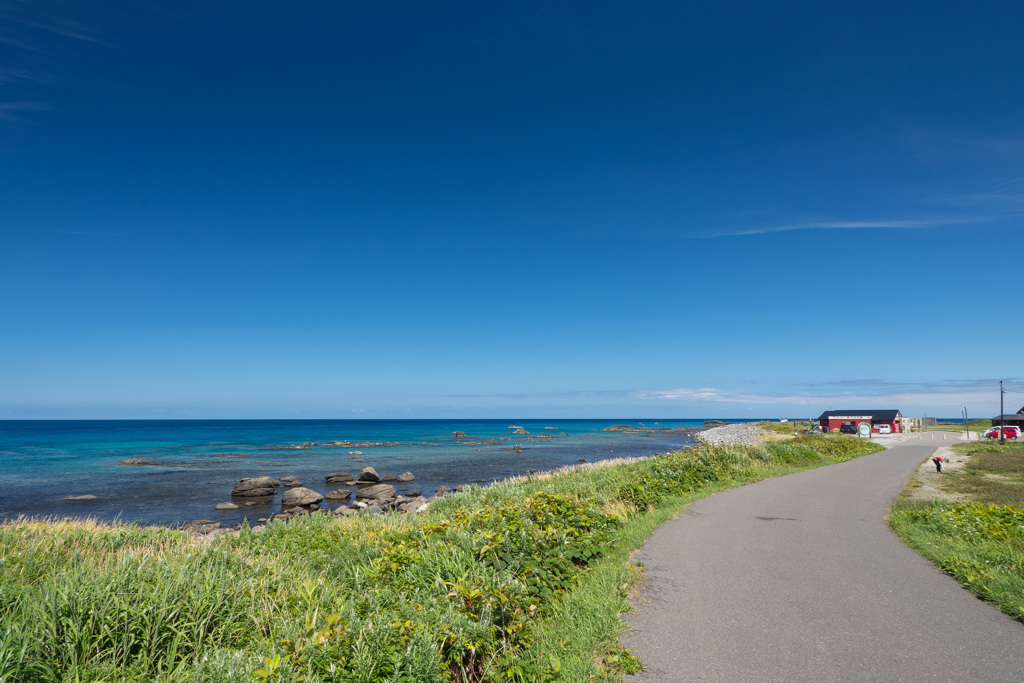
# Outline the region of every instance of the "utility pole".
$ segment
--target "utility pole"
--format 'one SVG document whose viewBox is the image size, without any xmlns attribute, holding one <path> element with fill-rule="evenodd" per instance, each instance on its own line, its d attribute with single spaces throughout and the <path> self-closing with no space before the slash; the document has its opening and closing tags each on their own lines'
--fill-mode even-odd
<svg viewBox="0 0 1024 683">
<path fill-rule="evenodd" d="M 1000 381 L 1000 444 L 1005 446 L 1004 415 L 1004 400 L 1003 398 L 1004 394 L 1003 381 Z"/>
</svg>

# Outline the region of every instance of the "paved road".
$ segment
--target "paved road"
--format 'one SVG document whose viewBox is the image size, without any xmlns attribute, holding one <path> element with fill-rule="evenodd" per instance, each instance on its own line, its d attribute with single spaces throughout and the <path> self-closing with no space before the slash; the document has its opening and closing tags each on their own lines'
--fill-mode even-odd
<svg viewBox="0 0 1024 683">
<path fill-rule="evenodd" d="M 628 620 L 633 629 L 623 641 L 646 666 L 648 671 L 626 678 L 632 683 L 690 681 L 751 682 L 902 681 L 925 682 L 1024 682 L 1024 626 L 983 603 L 900 542 L 885 525 L 884 516 L 914 469 L 942 442 L 930 439 L 903 441 L 888 450 L 856 460 L 719 493 L 690 506 L 685 514 L 662 527 L 645 545 L 638 559 L 646 565 L 646 586 Z"/>
</svg>

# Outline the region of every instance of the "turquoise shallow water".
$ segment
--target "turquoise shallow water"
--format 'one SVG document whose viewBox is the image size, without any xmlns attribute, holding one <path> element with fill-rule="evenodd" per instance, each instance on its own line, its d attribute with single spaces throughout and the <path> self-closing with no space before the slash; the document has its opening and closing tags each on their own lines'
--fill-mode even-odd
<svg viewBox="0 0 1024 683">
<path fill-rule="evenodd" d="M 230 524 L 280 511 L 279 499 L 231 512 L 215 512 L 216 503 L 230 500 L 231 487 L 241 478 L 262 475 L 299 477 L 306 487 L 325 493 L 325 473 L 340 470 L 355 472 L 370 464 L 381 474 L 411 471 L 417 479 L 398 491 L 417 489 L 430 496 L 437 487 L 489 481 L 578 462 L 661 453 L 692 445 L 689 435 L 678 433 L 630 434 L 602 431 L 611 424 L 642 424 L 635 420 L 245 420 L 134 420 L 130 421 L 0 421 L 0 458 L 4 495 L 0 503 L 0 519 L 29 516 L 90 516 L 98 519 L 170 524 L 206 517 Z M 644 420 L 647 427 L 685 427 L 701 425 L 703 420 Z M 85 502 L 61 501 L 62 496 L 96 494 L 97 500 Z M 139 458 L 156 464 L 140 466 L 121 465 L 126 458 Z M 336 441 L 393 445 L 324 446 Z M 320 445 L 298 450 L 280 448 L 317 441 Z M 523 427 L 529 435 L 514 434 L 513 426 Z M 466 432 L 466 439 L 455 439 L 455 431 Z"/>
</svg>

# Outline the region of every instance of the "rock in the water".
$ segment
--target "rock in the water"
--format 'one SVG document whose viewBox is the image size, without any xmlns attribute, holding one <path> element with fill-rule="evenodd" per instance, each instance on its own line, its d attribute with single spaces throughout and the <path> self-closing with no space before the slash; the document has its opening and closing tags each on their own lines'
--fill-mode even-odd
<svg viewBox="0 0 1024 683">
<path fill-rule="evenodd" d="M 458 439 L 462 439 L 466 438 L 466 434 L 465 431 L 457 431 L 453 432 L 454 438 Z"/>
<path fill-rule="evenodd" d="M 449 487 L 443 486 L 439 486 L 435 492 L 434 497 L 441 498 L 449 495 L 453 492 Z"/>
<path fill-rule="evenodd" d="M 398 480 L 396 476 L 392 474 L 385 474 L 378 480 L 384 482 L 392 482 Z"/>
<path fill-rule="evenodd" d="M 84 495 L 79 495 L 65 496 L 60 500 L 69 501 L 88 501 L 95 500 L 97 497 L 91 494 L 86 494 Z"/>
<path fill-rule="evenodd" d="M 458 485 L 454 488 L 454 492 L 460 492 L 464 491 L 467 487 L 466 485 Z"/>
<path fill-rule="evenodd" d="M 275 495 L 277 486 L 281 484 L 270 477 L 262 476 L 263 477 L 249 478 L 242 479 L 233 489 L 231 495 L 234 497 L 262 497 Z"/>
<path fill-rule="evenodd" d="M 325 499 L 330 500 L 340 500 L 347 501 L 351 496 L 351 489 L 336 489 L 325 494 Z"/>
<path fill-rule="evenodd" d="M 410 472 L 406 472 L 396 477 L 397 481 L 404 483 L 410 482 L 414 480 L 415 476 Z"/>
<path fill-rule="evenodd" d="M 282 507 L 301 506 L 308 506 L 320 503 L 323 499 L 322 495 L 308 488 L 300 487 L 298 488 L 292 488 L 284 492 L 282 496 Z"/>
<path fill-rule="evenodd" d="M 414 498 L 419 497 L 423 494 L 421 490 L 411 490 L 405 493 L 410 498 Z"/>
<path fill-rule="evenodd" d="M 326 483 L 346 483 L 354 481 L 355 479 L 351 473 L 347 472 L 332 472 L 325 475 Z"/>
<path fill-rule="evenodd" d="M 373 467 L 369 467 L 362 468 L 357 481 L 364 482 L 377 482 L 381 479 Z"/>
<path fill-rule="evenodd" d="M 291 487 L 291 488 L 303 486 L 303 482 L 295 480 L 289 480 L 291 481 L 287 481 L 283 484 L 287 487 Z"/>
<path fill-rule="evenodd" d="M 280 480 L 284 482 L 291 481 L 295 481 L 299 480 L 299 478 L 295 476 L 282 476 L 284 477 L 280 477 Z"/>
<path fill-rule="evenodd" d="M 216 510 L 221 511 L 237 510 L 239 506 L 233 503 L 227 502 L 223 502 L 216 505 Z"/>
<path fill-rule="evenodd" d="M 136 457 L 132 457 L 119 462 L 121 463 L 118 464 L 136 466 L 140 466 L 161 465 L 162 463 L 155 461 L 151 461 Z"/>
<path fill-rule="evenodd" d="M 388 500 L 394 498 L 396 493 L 395 487 L 389 484 L 377 484 L 360 489 L 356 494 L 357 500 L 372 500 L 379 501 Z"/>
</svg>

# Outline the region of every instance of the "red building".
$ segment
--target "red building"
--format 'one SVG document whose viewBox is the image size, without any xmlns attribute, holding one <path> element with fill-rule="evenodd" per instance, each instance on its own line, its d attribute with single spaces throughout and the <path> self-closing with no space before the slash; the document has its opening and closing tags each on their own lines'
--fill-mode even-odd
<svg viewBox="0 0 1024 683">
<path fill-rule="evenodd" d="M 868 424 L 872 433 L 900 433 L 901 417 L 900 410 L 834 410 L 823 412 L 818 419 L 823 432 L 840 431 L 843 425 L 851 425 L 855 431 L 859 434 L 860 424 Z"/>
</svg>

